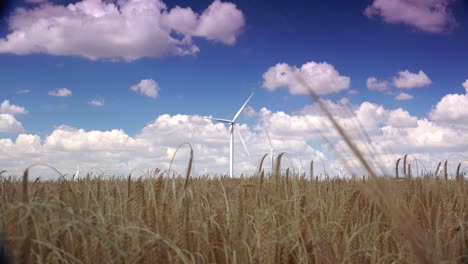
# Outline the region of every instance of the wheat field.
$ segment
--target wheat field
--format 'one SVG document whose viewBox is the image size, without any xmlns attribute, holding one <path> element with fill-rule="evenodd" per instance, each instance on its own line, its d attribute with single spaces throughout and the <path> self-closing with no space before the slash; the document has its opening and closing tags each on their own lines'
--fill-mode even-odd
<svg viewBox="0 0 468 264">
<path fill-rule="evenodd" d="M 27 171 L 22 179 L 0 178 L 0 200 L 1 228 L 7 252 L 15 263 L 412 263 L 416 262 L 451 263 L 468 263 L 468 186 L 466 181 L 454 181 L 428 177 L 398 180 L 394 178 L 312 179 L 297 175 L 261 175 L 243 178 L 214 177 L 170 178 L 157 173 L 137 179 L 122 177 L 103 179 L 89 176 L 83 179 L 46 181 L 42 180 L 29 181 Z M 398 218 L 388 205 L 388 201 L 397 208 L 408 208 L 403 217 Z M 377 194 L 377 184 L 388 190 L 384 196 Z"/>
</svg>

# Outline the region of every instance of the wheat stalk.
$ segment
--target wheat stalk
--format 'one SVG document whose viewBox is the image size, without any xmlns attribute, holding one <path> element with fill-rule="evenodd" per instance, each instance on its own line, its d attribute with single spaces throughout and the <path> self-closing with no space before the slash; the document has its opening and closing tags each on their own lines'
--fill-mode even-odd
<svg viewBox="0 0 468 264">
<path fill-rule="evenodd" d="M 433 255 L 432 246 L 425 236 L 425 234 L 417 224 L 412 220 L 408 221 L 409 215 L 409 210 L 405 207 L 397 207 L 392 201 L 391 196 L 382 184 L 378 181 L 374 181 L 374 188 L 376 192 L 381 198 L 381 200 L 389 210 L 392 217 L 397 221 L 410 244 L 413 251 L 419 263 L 433 263 L 437 261 Z M 296 78 L 303 86 L 308 88 L 310 95 L 326 115 L 334 128 L 352 151 L 359 161 L 364 167 L 371 177 L 375 179 L 378 177 L 377 174 L 364 157 L 363 153 L 358 148 L 345 131 L 337 122 L 320 98 L 300 76 L 296 76 Z M 407 155 L 404 156 L 404 163 L 406 166 L 406 159 Z"/>
</svg>

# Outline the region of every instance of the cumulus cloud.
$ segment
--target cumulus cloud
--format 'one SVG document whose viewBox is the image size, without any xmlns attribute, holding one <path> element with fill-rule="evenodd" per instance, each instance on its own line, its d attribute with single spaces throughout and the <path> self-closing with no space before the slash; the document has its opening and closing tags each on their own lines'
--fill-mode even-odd
<svg viewBox="0 0 468 264">
<path fill-rule="evenodd" d="M 143 79 L 137 84 L 130 87 L 130 91 L 131 90 L 135 92 L 140 93 L 148 97 L 155 98 L 159 96 L 159 88 L 160 90 L 158 83 L 152 79 Z"/>
<path fill-rule="evenodd" d="M 335 103 L 326 99 L 324 103 L 333 114 L 338 122 L 352 138 L 354 142 L 365 154 L 367 159 L 375 164 L 379 164 L 388 168 L 393 167 L 397 158 L 401 157 L 406 153 L 411 153 L 425 161 L 428 168 L 436 167 L 434 162 L 445 159 L 452 153 L 460 152 L 468 154 L 466 141 L 467 137 L 464 129 L 460 127 L 453 127 L 428 120 L 424 118 L 419 118 L 400 108 L 396 109 L 386 109 L 382 106 L 368 102 L 357 105 L 351 105 L 345 102 Z M 326 117 L 322 114 L 316 106 L 310 106 L 297 114 L 289 114 L 282 112 L 270 113 L 263 116 L 262 124 L 267 127 L 272 137 L 305 140 L 309 142 L 320 140 L 324 137 L 330 142 L 330 146 L 334 146 L 334 152 L 345 159 L 345 163 L 350 162 L 347 166 L 355 166 L 357 161 L 336 132 Z M 366 136 L 360 131 L 366 131 Z"/>
<path fill-rule="evenodd" d="M 13 115 L 9 114 L 0 114 L 0 133 L 19 133 L 24 131 L 24 129 L 22 125 Z"/>
<path fill-rule="evenodd" d="M 455 2 L 451 0 L 394 0 L 390 1 L 386 0 L 374 0 L 372 4 L 366 7 L 364 13 L 368 18 L 376 17 L 381 18 L 385 23 L 394 24 L 405 24 L 424 32 L 437 33 L 447 32 L 453 29 L 457 24 L 456 20 L 453 15 L 450 6 Z"/>
<path fill-rule="evenodd" d="M 227 173 L 229 165 L 229 128 L 226 124 L 212 122 L 200 116 L 190 115 L 161 115 L 144 127 L 139 134 L 132 136 L 119 129 L 104 131 L 94 130 L 90 131 L 63 125 L 58 127 L 43 139 L 34 135 L 19 135 L 16 141 L 8 139 L 0 139 L 0 168 L 9 170 L 14 173 L 18 173 L 30 164 L 38 162 L 52 164 L 64 172 L 73 171 L 78 163 L 84 172 L 96 166 L 104 171 L 108 169 L 118 173 L 127 173 L 133 168 L 151 169 L 156 167 L 167 169 L 176 148 L 183 142 L 190 142 L 194 150 L 194 167 L 195 173 Z M 236 134 L 235 141 L 235 152 L 237 173 L 251 173 L 256 171 L 261 156 L 269 151 L 263 130 L 257 131 L 257 128 L 240 123 L 236 128 L 242 135 L 252 155 L 251 158 L 246 154 Z M 303 140 L 274 139 L 279 141 L 281 149 L 290 151 L 292 155 L 292 149 L 300 150 L 304 159 L 317 155 L 325 156 L 311 147 Z M 173 169 L 182 174 L 187 166 L 189 151 L 184 146 L 176 155 Z M 285 162 L 285 166 L 292 165 Z M 1 155 L 8 152 L 10 155 Z"/>
<path fill-rule="evenodd" d="M 379 80 L 375 77 L 372 76 L 367 78 L 366 83 L 369 90 L 373 90 L 382 92 L 387 91 L 386 93 L 390 95 L 396 94 L 392 91 L 387 90 L 390 85 L 394 87 L 407 89 L 411 89 L 418 88 L 430 85 L 432 82 L 426 74 L 421 70 L 417 73 L 413 73 L 408 70 L 403 71 L 399 71 L 397 76 L 392 77 L 391 81 L 387 80 Z M 396 100 L 406 100 L 411 99 L 408 93 L 401 93 L 396 96 Z"/>
<path fill-rule="evenodd" d="M 215 0 L 202 14 L 200 17 L 198 26 L 195 31 L 195 36 L 205 37 L 210 40 L 218 41 L 227 44 L 235 44 L 236 39 L 245 23 L 243 13 L 237 9 L 233 3 L 223 3 L 219 0 Z"/>
<path fill-rule="evenodd" d="M 297 66 L 291 66 L 285 63 L 279 63 L 274 66 L 269 68 L 263 75 L 263 87 L 271 91 L 281 88 L 287 88 L 290 94 L 297 95 L 305 95 L 309 94 L 307 88 L 297 81 L 297 76 L 301 77 L 318 94 L 322 95 L 340 92 L 340 91 L 348 89 L 350 85 L 350 78 L 346 76 L 341 76 L 334 66 L 325 62 L 318 63 L 311 61 L 298 68 Z"/>
<path fill-rule="evenodd" d="M 101 107 L 104 106 L 105 103 L 104 100 L 100 99 L 92 99 L 94 100 L 90 100 L 88 103 L 89 105 L 97 107 Z"/>
<path fill-rule="evenodd" d="M 8 25 L 11 32 L 0 40 L 0 53 L 12 53 L 21 55 L 35 53 L 42 53 L 54 55 L 81 56 L 91 59 L 133 60 L 144 57 L 159 57 L 167 55 L 191 55 L 199 52 L 198 46 L 193 43 L 192 37 L 199 37 L 230 45 L 235 43 L 245 24 L 244 14 L 234 4 L 216 0 L 200 14 L 195 12 L 189 7 L 183 8 L 177 6 L 169 10 L 165 3 L 160 0 L 129 0 L 123 1 L 83 0 L 73 4 L 61 5 L 46 2 L 34 8 L 18 8 L 8 20 Z"/>
<path fill-rule="evenodd" d="M 325 101 L 326 105 L 330 108 L 338 122 L 352 138 L 361 149 L 369 154 L 368 158 L 373 160 L 372 154 L 383 157 L 390 155 L 396 156 L 402 155 L 406 152 L 432 155 L 434 159 L 441 159 L 447 153 L 456 152 L 468 146 L 465 141 L 467 137 L 462 129 L 458 128 L 447 127 L 425 119 L 413 116 L 408 112 L 402 109 L 386 109 L 382 106 L 368 102 L 357 105 L 346 106 L 341 103 L 336 104 L 330 101 Z M 315 108 L 309 108 L 300 114 L 287 114 L 283 112 L 272 113 L 266 116 L 262 122 L 274 137 L 280 135 L 289 138 L 303 139 L 308 141 L 319 140 L 323 137 L 327 138 L 333 145 L 340 147 L 343 143 L 339 136 L 334 130 L 327 118 Z M 338 153 L 349 154 L 352 158 L 352 154 L 339 148 Z M 369 147 L 368 137 L 374 144 Z M 362 134 L 362 128 L 366 131 L 367 136 Z M 451 138 L 452 142 L 445 142 Z M 395 158 L 390 162 L 395 162 Z"/>
<path fill-rule="evenodd" d="M 431 119 L 440 124 L 448 125 L 452 126 L 468 128 L 468 91 L 467 86 L 468 81 L 462 84 L 466 90 L 466 94 L 449 94 L 444 96 L 437 104 L 432 110 L 429 115 Z"/>
<path fill-rule="evenodd" d="M 6 138 L 0 139 L 0 168 L 9 170 L 17 174 L 31 163 L 50 163 L 64 172 L 73 173 L 78 163 L 84 172 L 94 167 L 104 170 L 109 169 L 111 173 L 126 174 L 133 168 L 149 169 L 157 167 L 167 169 L 175 150 L 183 142 L 190 142 L 194 150 L 194 173 L 227 173 L 229 165 L 229 127 L 225 124 L 215 122 L 196 115 L 171 115 L 165 114 L 157 117 L 133 136 L 120 129 L 104 130 L 87 130 L 63 125 L 56 128 L 48 135 L 42 138 L 36 135 L 21 134 L 14 140 Z M 438 161 L 445 159 L 452 153 L 468 154 L 468 136 L 466 132 L 468 121 L 468 96 L 464 94 L 444 96 L 427 118 L 414 116 L 403 108 L 390 109 L 376 103 L 366 102 L 354 105 L 347 97 L 337 101 L 323 100 L 323 102 L 370 162 L 389 168 L 392 173 L 395 161 L 407 153 L 411 153 L 425 164 L 427 171 L 436 167 Z M 297 168 L 303 160 L 303 167 L 307 168 L 311 159 L 318 165 L 323 158 L 327 173 L 334 174 L 336 167 L 346 166 L 359 171 L 356 160 L 325 115 L 316 104 L 311 104 L 294 113 L 275 111 L 263 107 L 258 110 L 250 109 L 255 113 L 250 124 L 240 124 L 236 128 L 242 135 L 252 156 L 246 154 L 236 134 L 235 141 L 235 161 L 237 173 L 252 173 L 256 171 L 261 157 L 271 150 L 264 128 L 268 130 L 273 146 L 279 151 L 289 153 L 283 161 L 283 167 Z M 187 166 L 189 151 L 184 146 L 175 157 L 174 170 L 182 174 Z M 15 120 L 11 114 L 1 114 L 0 120 L 8 119 Z M 0 121 L 0 130 L 6 130 L 4 124 L 9 122 Z M 19 128 L 13 129 L 9 126 L 8 131 L 19 131 L 23 129 L 19 123 Z M 268 171 L 271 165 L 266 161 L 264 168 Z M 334 159 L 333 154 L 344 159 Z M 324 170 L 316 168 L 316 174 Z M 451 124 L 455 120 L 459 123 Z"/>
<path fill-rule="evenodd" d="M 465 89 L 468 94 L 468 79 L 463 83 L 462 84 L 462 85 Z"/>
<path fill-rule="evenodd" d="M 13 115 L 24 114 L 28 114 L 28 112 L 24 107 L 12 104 L 11 105 L 9 100 L 4 100 L 0 105 L 0 113 L 10 114 Z"/>
<path fill-rule="evenodd" d="M 413 116 L 407 111 L 401 108 L 396 108 L 398 109 L 390 110 L 389 112 L 386 120 L 384 126 L 396 128 L 413 128 L 417 126 L 418 117 Z"/>
<path fill-rule="evenodd" d="M 396 100 L 402 101 L 406 100 L 410 100 L 414 98 L 414 96 L 407 93 L 402 92 L 400 93 L 396 96 L 395 97 Z"/>
<path fill-rule="evenodd" d="M 82 129 L 62 125 L 54 130 L 45 140 L 45 143 L 49 148 L 62 151 L 84 151 L 82 152 L 100 150 L 98 151 L 122 150 L 126 147 L 131 145 L 133 139 L 131 138 L 122 130 L 115 129 L 110 131 L 90 131 L 88 132 Z"/>
<path fill-rule="evenodd" d="M 153 165 L 159 161 L 163 161 L 166 166 L 168 161 L 154 159 L 154 146 L 140 144 L 136 138 L 128 136 L 123 130 L 100 131 L 86 131 L 81 129 L 65 126 L 61 126 L 56 129 L 41 142 L 40 138 L 37 144 L 30 145 L 30 149 L 26 151 L 19 143 L 22 135 L 19 136 L 15 143 L 8 139 L 0 139 L 0 152 L 11 152 L 13 161 L 9 164 L 5 159 L 4 155 L 0 155 L 0 167 L 20 170 L 32 162 L 44 162 L 53 164 L 62 170 L 73 168 L 79 163 L 84 170 L 88 170 L 94 167 L 104 170 L 108 169 L 120 171 L 124 171 L 136 167 L 140 167 L 144 163 L 146 167 L 153 162 Z M 14 156 L 24 156 L 25 161 L 14 160 Z M 165 151 L 164 146 L 159 149 L 158 145 L 158 151 Z M 61 158 L 57 157 L 56 153 L 61 153 Z M 82 155 L 85 153 L 91 154 L 92 158 L 87 155 Z"/>
<path fill-rule="evenodd" d="M 386 90 L 388 86 L 388 81 L 380 81 L 376 78 L 374 77 L 369 77 L 366 81 L 367 88 L 371 90 L 382 91 Z"/>
<path fill-rule="evenodd" d="M 430 85 L 432 82 L 426 74 L 421 70 L 417 73 L 413 73 L 408 70 L 404 70 L 406 71 L 399 71 L 397 77 L 396 75 L 393 79 L 393 85 L 398 88 L 411 89 L 418 88 Z"/>
<path fill-rule="evenodd" d="M 56 88 L 58 89 L 51 90 L 50 89 L 48 93 L 50 96 L 61 97 L 68 97 L 72 95 L 72 91 L 66 88 Z"/>
</svg>

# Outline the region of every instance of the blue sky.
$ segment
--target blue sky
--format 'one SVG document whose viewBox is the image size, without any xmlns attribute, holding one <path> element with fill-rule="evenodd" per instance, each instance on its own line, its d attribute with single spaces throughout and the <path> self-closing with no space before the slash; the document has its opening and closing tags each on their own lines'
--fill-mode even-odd
<svg viewBox="0 0 468 264">
<path fill-rule="evenodd" d="M 2 76 L 0 99 L 3 106 L 0 111 L 0 168 L 16 172 L 35 162 L 49 162 L 64 171 L 71 171 L 78 164 L 85 168 L 99 167 L 125 173 L 135 167 L 146 169 L 167 166 L 169 156 L 180 143 L 188 141 L 195 145 L 198 172 L 226 172 L 228 167 L 228 127 L 205 120 L 203 116 L 232 117 L 251 92 L 256 92 L 240 120 L 242 131 L 254 158 L 248 158 L 236 141 L 237 171 L 251 172 L 257 164 L 259 157 L 269 149 L 263 128 L 267 128 L 274 142 L 289 153 L 296 167 L 304 160 L 320 157 L 328 160 L 331 169 L 353 161 L 353 157 L 335 158 L 314 132 L 318 128 L 327 128 L 326 122 L 314 107 L 310 98 L 291 76 L 300 75 L 327 100 L 331 108 L 351 112 L 360 120 L 375 143 L 375 153 L 387 165 L 405 153 L 412 153 L 429 166 L 455 152 L 468 156 L 465 137 L 468 121 L 468 35 L 468 5 L 466 1 L 439 0 L 309 1 L 185 1 L 133 0 L 111 1 L 91 0 L 73 1 L 26 0 L 8 2 L 0 22 L 0 64 Z M 336 135 L 326 134 L 340 152 L 342 143 Z M 65 96 L 52 96 L 60 88 Z M 23 157 L 24 161 L 18 162 L 14 157 Z M 342 116 L 344 125 L 350 120 Z M 64 159 L 55 158 L 60 153 Z"/>
</svg>

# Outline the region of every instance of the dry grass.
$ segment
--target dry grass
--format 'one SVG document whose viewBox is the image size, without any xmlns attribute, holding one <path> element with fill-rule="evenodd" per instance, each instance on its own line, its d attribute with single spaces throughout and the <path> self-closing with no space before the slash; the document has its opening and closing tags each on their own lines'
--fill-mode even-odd
<svg viewBox="0 0 468 264">
<path fill-rule="evenodd" d="M 378 184 L 392 194 L 394 206 L 408 208 L 410 216 L 428 241 L 431 256 L 443 263 L 465 263 L 468 252 L 468 195 L 465 191 L 467 182 L 444 181 L 433 178 L 416 178 L 398 181 L 388 178 L 365 180 L 356 179 L 352 180 L 334 179 L 319 181 L 311 180 L 292 175 L 261 176 L 241 179 L 220 178 L 212 179 L 200 177 L 191 179 L 188 184 L 186 178 L 176 179 L 175 184 L 177 192 L 173 191 L 172 179 L 154 175 L 150 178 L 128 181 L 127 177 L 103 180 L 91 179 L 29 182 L 25 173 L 23 180 L 0 179 L 0 214 L 6 240 L 15 259 L 20 263 L 100 263 L 104 259 L 111 263 L 393 263 L 412 263 L 418 261 L 417 253 L 412 249 L 411 242 L 385 206 L 368 191 Z"/>
</svg>

